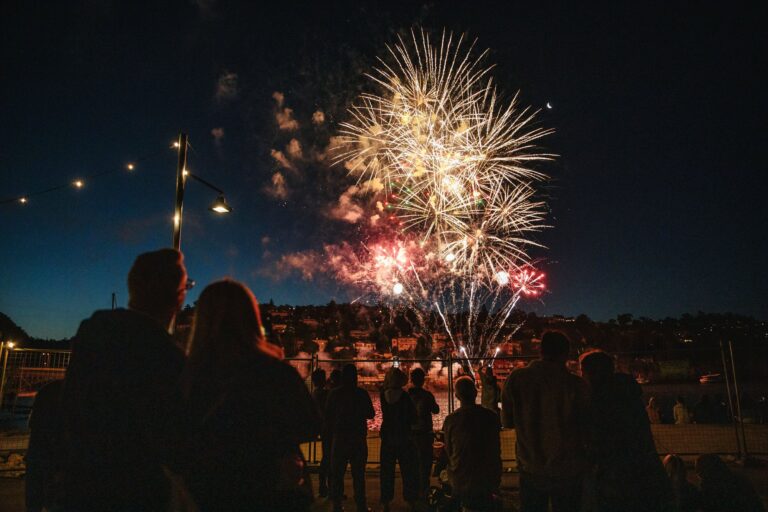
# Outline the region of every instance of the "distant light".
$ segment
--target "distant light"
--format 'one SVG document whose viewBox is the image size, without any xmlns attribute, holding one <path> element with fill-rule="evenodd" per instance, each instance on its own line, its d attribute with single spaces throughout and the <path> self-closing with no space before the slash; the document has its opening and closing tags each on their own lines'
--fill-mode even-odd
<svg viewBox="0 0 768 512">
<path fill-rule="evenodd" d="M 454 253 L 450 253 L 445 256 L 445 260 L 448 262 L 453 262 L 456 258 L 455 254 Z"/>
<path fill-rule="evenodd" d="M 189 171 L 186 169 L 185 168 L 182 172 L 183 176 L 185 177 L 189 175 Z"/>
<path fill-rule="evenodd" d="M 175 213 L 173 217 L 174 226 L 178 226 L 180 222 L 180 215 L 179 213 Z"/>
<path fill-rule="evenodd" d="M 84 184 L 85 183 L 81 180 L 76 180 L 72 183 L 74 187 L 79 189 L 83 188 Z"/>
<path fill-rule="evenodd" d="M 29 200 L 25 197 L 22 197 L 18 199 L 21 204 L 26 204 L 28 201 Z"/>
<path fill-rule="evenodd" d="M 395 283 L 392 290 L 394 295 L 399 295 L 403 293 L 404 289 L 403 285 L 401 283 L 397 282 L 398 283 Z"/>
<path fill-rule="evenodd" d="M 553 110 L 553 106 L 551 102 L 547 102 L 546 104 L 546 108 L 551 110 L 552 108 Z"/>
<path fill-rule="evenodd" d="M 9 348 L 11 349 L 15 347 L 15 343 L 12 341 L 8 341 L 6 344 L 7 348 Z"/>
<path fill-rule="evenodd" d="M 499 353 L 501 349 L 499 348 L 501 347 L 497 347 L 495 350 L 495 355 L 496 357 Z"/>
<path fill-rule="evenodd" d="M 499 271 L 495 276 L 495 278 L 499 285 L 504 286 L 505 286 L 509 283 L 510 279 L 510 278 L 509 274 L 505 271 Z"/>
<path fill-rule="evenodd" d="M 174 141 L 171 145 L 172 148 L 174 148 L 178 149 L 180 146 L 179 142 L 178 141 Z"/>
<path fill-rule="evenodd" d="M 132 163 L 128 163 L 127 166 L 126 165 L 128 171 L 133 171 L 135 169 L 135 165 Z"/>
</svg>

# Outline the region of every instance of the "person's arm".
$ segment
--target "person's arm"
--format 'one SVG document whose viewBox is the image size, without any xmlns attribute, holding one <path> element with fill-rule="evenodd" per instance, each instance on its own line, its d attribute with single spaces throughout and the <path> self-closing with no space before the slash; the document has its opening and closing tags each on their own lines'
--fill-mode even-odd
<svg viewBox="0 0 768 512">
<path fill-rule="evenodd" d="M 429 392 L 429 397 L 431 401 L 430 412 L 433 414 L 439 414 L 440 410 L 440 408 L 437 402 L 435 397 L 432 393 L 427 391 L 428 394 Z"/>
<path fill-rule="evenodd" d="M 365 415 L 363 416 L 367 419 L 373 419 L 375 416 L 375 411 L 371 399 L 369 395 L 366 391 L 361 388 L 359 388 L 362 394 L 363 399 L 364 403 L 364 409 Z"/>
<path fill-rule="evenodd" d="M 503 428 L 514 428 L 513 397 L 513 374 L 510 374 L 505 381 L 501 396 L 502 407 L 501 414 L 501 420 Z"/>
</svg>

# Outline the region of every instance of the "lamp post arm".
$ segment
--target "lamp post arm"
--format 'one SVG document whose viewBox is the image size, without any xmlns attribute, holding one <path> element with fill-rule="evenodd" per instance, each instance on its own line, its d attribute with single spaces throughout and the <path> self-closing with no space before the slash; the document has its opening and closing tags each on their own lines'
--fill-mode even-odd
<svg viewBox="0 0 768 512">
<path fill-rule="evenodd" d="M 199 182 L 211 189 L 222 195 L 225 193 L 219 188 L 209 182 L 198 176 L 192 173 L 188 172 L 187 176 L 194 179 Z"/>
</svg>

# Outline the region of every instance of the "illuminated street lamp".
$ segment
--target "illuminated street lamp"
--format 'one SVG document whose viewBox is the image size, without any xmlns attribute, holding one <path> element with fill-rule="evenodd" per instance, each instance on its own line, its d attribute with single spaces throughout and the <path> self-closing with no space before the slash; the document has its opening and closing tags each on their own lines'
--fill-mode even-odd
<svg viewBox="0 0 768 512">
<path fill-rule="evenodd" d="M 173 143 L 172 147 L 178 149 L 179 155 L 177 169 L 176 191 L 173 221 L 173 248 L 180 251 L 180 242 L 183 213 L 183 203 L 185 187 L 187 178 L 191 178 L 198 182 L 215 191 L 218 195 L 217 199 L 210 205 L 209 210 L 220 214 L 230 213 L 232 209 L 227 203 L 222 190 L 209 182 L 190 172 L 186 169 L 188 143 L 188 135 L 180 132 L 178 141 Z"/>
</svg>

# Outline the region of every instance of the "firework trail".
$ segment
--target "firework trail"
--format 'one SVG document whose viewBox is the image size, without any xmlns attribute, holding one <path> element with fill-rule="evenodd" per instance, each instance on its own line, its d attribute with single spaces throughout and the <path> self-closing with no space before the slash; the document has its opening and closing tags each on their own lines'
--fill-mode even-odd
<svg viewBox="0 0 768 512">
<path fill-rule="evenodd" d="M 385 216 L 390 231 L 381 235 L 383 249 L 371 248 L 368 272 L 361 272 L 363 279 L 375 284 L 382 296 L 410 302 L 413 307 L 435 307 L 453 341 L 457 335 L 473 356 L 483 356 L 496 340 L 521 296 L 537 297 L 544 289 L 543 275 L 530 266 L 529 249 L 540 246 L 531 236 L 546 226 L 546 204 L 536 199 L 536 185 L 547 178 L 534 167 L 540 162 L 551 160 L 553 155 L 537 151 L 535 143 L 552 131 L 533 126 L 536 112 L 518 106 L 517 97 L 504 106 L 499 99 L 488 67 L 483 64 L 487 51 L 473 59 L 474 44 L 444 32 L 435 45 L 422 30 L 388 48 L 388 54 L 368 76 L 380 93 L 364 93 L 350 110 L 350 120 L 340 125 L 341 148 L 334 157 L 362 183 L 383 183 L 377 214 Z"/>
</svg>

